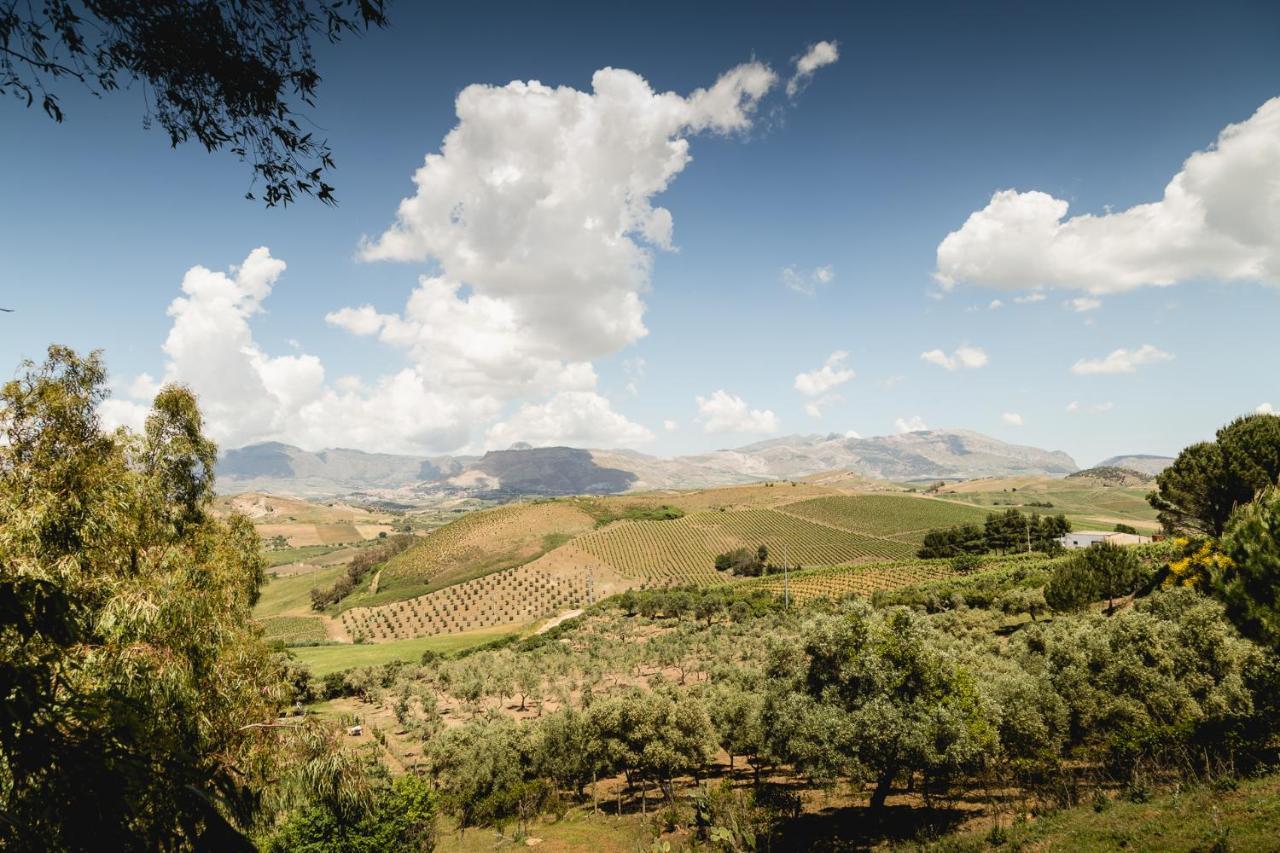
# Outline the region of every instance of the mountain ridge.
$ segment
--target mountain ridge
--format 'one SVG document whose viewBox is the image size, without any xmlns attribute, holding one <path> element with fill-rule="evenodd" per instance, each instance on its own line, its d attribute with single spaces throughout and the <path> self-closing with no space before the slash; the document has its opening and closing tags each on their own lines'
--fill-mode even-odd
<svg viewBox="0 0 1280 853">
<path fill-rule="evenodd" d="M 602 450 L 565 447 L 531 447 L 522 443 L 476 456 L 438 456 L 373 453 L 349 449 L 305 450 L 279 442 L 264 442 L 229 450 L 218 461 L 219 492 L 262 491 L 316 498 L 355 495 L 407 503 L 432 503 L 464 496 L 501 501 L 522 497 L 694 488 L 796 478 L 840 470 L 865 478 L 898 481 L 939 480 L 1018 475 L 1064 476 L 1080 469 L 1067 453 L 1008 443 L 970 430 L 925 430 L 863 439 L 834 433 L 781 436 L 734 448 L 666 458 L 627 449 Z"/>
</svg>

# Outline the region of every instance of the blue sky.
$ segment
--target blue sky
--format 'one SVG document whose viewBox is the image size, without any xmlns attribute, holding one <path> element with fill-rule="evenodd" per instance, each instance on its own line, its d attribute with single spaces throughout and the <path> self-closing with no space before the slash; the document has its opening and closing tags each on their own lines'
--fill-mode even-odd
<svg viewBox="0 0 1280 853">
<path fill-rule="evenodd" d="M 1 112 L 0 306 L 0 363 L 38 356 L 51 341 L 104 350 L 118 390 L 112 418 L 135 421 L 156 381 L 179 379 L 195 386 L 224 445 L 273 438 L 304 445 L 447 453 L 528 441 L 630 447 L 657 454 L 693 452 L 794 432 L 883 434 L 914 426 L 970 428 L 1015 442 L 1069 451 L 1083 465 L 1120 452 L 1172 453 L 1238 414 L 1280 401 L 1274 349 L 1280 305 L 1280 136 L 1268 101 L 1280 95 L 1280 9 L 1273 4 L 1073 6 L 631 4 L 617 9 L 585 4 L 424 13 L 402 2 L 389 29 L 320 54 L 324 80 L 314 118 L 337 152 L 338 208 L 306 203 L 269 212 L 241 199 L 249 172 L 229 155 L 169 148 L 161 132 L 142 129 L 139 92 L 96 100 L 65 90 L 63 126 L 11 102 Z M 623 107 L 592 92 L 593 74 L 609 67 L 664 94 Z M 420 193 L 412 175 L 460 123 L 455 101 L 464 90 L 477 92 L 460 141 Z M 541 192 L 572 201 L 544 220 L 518 164 L 549 164 Z M 839 54 L 788 97 L 796 59 L 823 41 Z M 562 126 L 515 132 L 511 123 L 555 104 L 582 110 Z M 1186 193 L 1158 207 L 1169 181 L 1234 122 L 1241 129 L 1185 174 Z M 468 201 L 464 233 L 440 232 L 436 203 L 454 193 Z M 535 80 L 561 91 L 466 89 Z M 730 101 L 697 101 L 690 93 L 720 81 Z M 796 381 L 842 352 L 825 375 L 839 383 Z M 396 219 L 403 198 L 419 199 L 410 221 Z M 684 140 L 691 162 L 662 160 Z"/>
</svg>

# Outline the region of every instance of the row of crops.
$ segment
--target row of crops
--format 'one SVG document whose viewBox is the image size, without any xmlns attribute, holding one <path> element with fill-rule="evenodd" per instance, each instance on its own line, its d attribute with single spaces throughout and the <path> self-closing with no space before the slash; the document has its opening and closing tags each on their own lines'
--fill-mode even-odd
<svg viewBox="0 0 1280 853">
<path fill-rule="evenodd" d="M 820 598 L 839 598 L 850 595 L 870 596 L 877 591 L 910 587 L 965 577 L 955 571 L 948 560 L 929 560 L 911 559 L 863 565 L 814 568 L 791 573 L 786 577 L 775 575 L 749 581 L 749 585 L 767 590 L 781 597 L 785 586 L 789 587 L 790 597 L 798 602 Z M 978 572 L 984 574 L 1018 566 L 1045 565 L 1045 556 L 1037 553 L 984 559 Z"/>
<path fill-rule="evenodd" d="M 446 587 L 422 596 L 375 607 L 355 607 L 340 613 L 341 624 L 350 637 L 378 641 L 454 633 L 529 621 L 587 604 L 592 594 L 586 573 L 553 573 L 528 564 Z"/>
<path fill-rule="evenodd" d="M 783 512 L 830 526 L 871 536 L 891 537 L 909 543 L 919 543 L 928 529 L 967 524 L 983 524 L 988 510 L 931 499 L 901 495 L 841 495 L 823 497 L 786 504 L 781 508 Z"/>
<path fill-rule="evenodd" d="M 770 509 L 746 509 L 732 511 L 695 513 L 673 521 L 644 521 L 619 523 L 579 538 L 577 545 L 627 576 L 669 583 L 713 583 L 723 579 L 714 569 L 715 556 L 735 548 L 767 546 L 773 562 L 781 562 L 785 552 L 792 564 L 818 564 L 831 565 L 906 558 L 913 550 L 912 545 L 840 529 Z"/>
<path fill-rule="evenodd" d="M 323 622 L 319 617 L 278 616 L 259 619 L 258 623 L 263 629 L 265 639 L 269 641 L 281 641 L 287 645 L 321 641 L 326 638 Z"/>
</svg>

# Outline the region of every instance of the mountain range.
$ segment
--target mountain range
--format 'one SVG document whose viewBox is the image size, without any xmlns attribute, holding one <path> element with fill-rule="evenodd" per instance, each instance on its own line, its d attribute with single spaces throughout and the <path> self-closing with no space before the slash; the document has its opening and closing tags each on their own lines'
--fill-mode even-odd
<svg viewBox="0 0 1280 853">
<path fill-rule="evenodd" d="M 630 491 L 705 487 L 770 480 L 793 479 L 839 470 L 863 477 L 904 482 L 1023 475 L 1063 476 L 1080 469 L 1067 453 L 1006 443 L 979 433 L 961 430 L 931 430 L 859 439 L 840 435 L 792 435 L 709 453 L 663 458 L 628 450 L 600 450 L 563 447 L 532 447 L 523 443 L 479 456 L 422 456 L 370 453 L 347 449 L 309 451 L 277 442 L 260 443 L 228 451 L 217 462 L 219 492 L 261 491 L 317 498 L 354 496 L 413 505 L 465 497 L 502 500 L 525 496 L 579 494 L 613 494 Z"/>
</svg>

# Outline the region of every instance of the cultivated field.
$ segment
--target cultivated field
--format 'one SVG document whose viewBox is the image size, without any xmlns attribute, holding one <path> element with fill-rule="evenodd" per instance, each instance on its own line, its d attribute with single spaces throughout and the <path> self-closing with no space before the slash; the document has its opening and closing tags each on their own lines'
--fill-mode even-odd
<svg viewBox="0 0 1280 853">
<path fill-rule="evenodd" d="M 1089 477 L 1056 478 L 1042 477 L 1011 477 L 973 480 L 949 485 L 940 490 L 938 497 L 944 500 L 979 506 L 988 511 L 997 511 L 1011 507 L 1046 514 L 1064 513 L 1076 529 L 1112 529 L 1116 523 L 1126 523 L 1146 531 L 1157 530 L 1156 513 L 1146 501 L 1146 495 L 1151 489 L 1151 485 L 1131 486 L 1107 485 L 1105 481 Z M 1052 507 L 1034 506 L 1049 502 Z"/>
<path fill-rule="evenodd" d="M 965 524 L 982 524 L 989 512 L 938 500 L 902 495 L 872 494 L 868 495 L 835 495 L 786 504 L 780 509 L 784 512 L 841 529 L 873 536 L 887 537 L 919 545 L 928 529 Z"/>
</svg>

